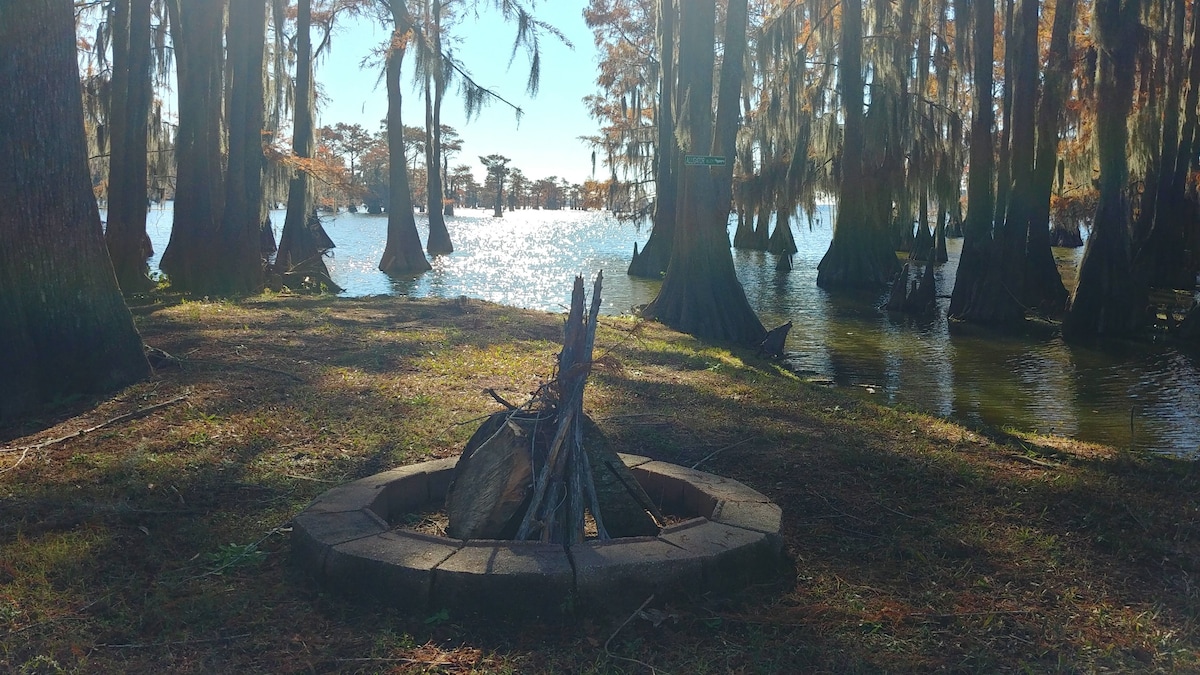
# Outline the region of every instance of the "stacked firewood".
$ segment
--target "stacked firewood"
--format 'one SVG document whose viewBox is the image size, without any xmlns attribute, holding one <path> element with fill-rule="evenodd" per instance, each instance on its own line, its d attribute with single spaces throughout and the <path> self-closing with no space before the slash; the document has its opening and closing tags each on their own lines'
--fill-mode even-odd
<svg viewBox="0 0 1200 675">
<path fill-rule="evenodd" d="M 584 540 L 588 524 L 594 525 L 596 538 L 656 534 L 663 517 L 583 410 L 584 389 L 592 367 L 602 283 L 602 272 L 595 280 L 590 307 L 585 314 L 584 280 L 576 276 L 555 378 L 524 405 L 494 414 L 483 424 L 469 442 L 457 466 L 454 481 L 447 495 L 448 534 L 457 538 L 537 540 L 570 545 Z"/>
</svg>

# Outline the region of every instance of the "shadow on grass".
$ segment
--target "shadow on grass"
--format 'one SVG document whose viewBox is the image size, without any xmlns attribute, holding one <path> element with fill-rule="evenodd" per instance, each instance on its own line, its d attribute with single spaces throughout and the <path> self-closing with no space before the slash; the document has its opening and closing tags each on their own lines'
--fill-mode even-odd
<svg viewBox="0 0 1200 675">
<path fill-rule="evenodd" d="M 497 622 L 472 617 L 404 615 L 388 607 L 357 605 L 314 585 L 290 561 L 283 526 L 316 495 L 337 484 L 405 463 L 456 453 L 476 426 L 468 421 L 496 409 L 481 388 L 527 393 L 553 361 L 561 318 L 485 304 L 385 299 L 274 299 L 241 303 L 185 303 L 139 319 L 147 341 L 187 361 L 87 413 L 105 419 L 135 401 L 150 402 L 186 394 L 186 401 L 150 416 L 52 446 L 0 480 L 0 670 L 17 670 L 43 656 L 68 669 L 115 672 L 374 672 L 387 669 L 502 672 L 645 672 L 645 667 L 608 657 L 607 652 L 672 672 L 842 672 L 1188 670 L 1197 667 L 1198 475 L 1193 465 L 1108 451 L 1086 453 L 877 406 L 832 390 L 804 385 L 771 364 L 647 326 L 605 319 L 599 344 L 622 364 L 592 376 L 588 408 L 616 448 L 740 479 L 783 507 L 785 547 L 796 562 L 796 576 L 731 596 L 653 603 L 641 617 L 581 615 L 572 621 Z M 236 556 L 252 543 L 262 555 Z"/>
</svg>

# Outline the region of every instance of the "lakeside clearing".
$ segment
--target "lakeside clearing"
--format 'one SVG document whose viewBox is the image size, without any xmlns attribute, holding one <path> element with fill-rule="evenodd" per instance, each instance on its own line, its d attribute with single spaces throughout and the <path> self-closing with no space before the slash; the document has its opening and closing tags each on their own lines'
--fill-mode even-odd
<svg viewBox="0 0 1200 675">
<path fill-rule="evenodd" d="M 1194 672 L 1200 669 L 1200 472 L 1195 464 L 1064 439 L 965 427 L 936 417 L 872 404 L 835 388 L 810 384 L 747 351 L 707 345 L 658 325 L 624 317 L 602 316 L 596 352 L 613 358 L 590 379 L 584 407 L 620 450 L 699 468 L 744 482 L 782 506 L 785 548 L 795 562 L 795 575 L 733 596 L 651 605 L 640 615 L 581 616 L 576 622 L 501 624 L 440 612 L 423 617 L 355 604 L 319 588 L 289 559 L 288 520 L 331 486 L 404 464 L 457 454 L 482 417 L 499 409 L 484 388 L 519 403 L 551 377 L 563 317 L 467 299 L 311 298 L 266 295 L 237 302 L 187 302 L 134 309 L 145 342 L 176 357 L 149 380 L 103 400 L 67 402 L 43 418 L 0 429 L 0 670 L 16 672 L 514 672 L 757 672 L 1094 672 Z"/>
</svg>

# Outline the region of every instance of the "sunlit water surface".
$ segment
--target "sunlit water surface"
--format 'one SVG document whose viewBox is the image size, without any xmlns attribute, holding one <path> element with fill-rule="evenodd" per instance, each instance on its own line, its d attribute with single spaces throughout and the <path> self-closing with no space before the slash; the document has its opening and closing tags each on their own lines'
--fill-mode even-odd
<svg viewBox="0 0 1200 675">
<path fill-rule="evenodd" d="M 810 224 L 803 216 L 793 221 L 798 248 L 792 272 L 775 271 L 776 257 L 758 252 L 734 251 L 735 265 L 750 301 L 769 328 L 790 319 L 795 322 L 787 344 L 792 368 L 825 378 L 868 397 L 966 421 L 1043 432 L 1200 459 L 1200 356 L 1166 345 L 1144 343 L 1109 345 L 1102 349 L 1067 345 L 1057 336 L 1005 336 L 983 331 L 950 330 L 945 317 L 949 299 L 941 298 L 936 319 L 919 320 L 881 312 L 882 293 L 831 293 L 815 287 L 816 266 L 831 240 L 830 213 L 823 207 Z M 489 211 L 461 210 L 447 223 L 456 251 L 432 260 L 433 270 L 415 278 L 393 279 L 376 270 L 385 242 L 386 216 L 344 213 L 326 217 L 325 228 L 338 246 L 327 261 L 332 277 L 349 296 L 392 295 L 453 298 L 464 295 L 522 308 L 564 312 L 575 273 L 590 278 L 604 269 L 603 312 L 617 315 L 654 298 L 659 282 L 629 278 L 625 272 L 635 242 L 640 248 L 649 236 L 648 227 L 639 228 L 599 212 L 519 211 L 494 219 Z M 148 230 L 155 245 L 154 269 L 169 238 L 172 213 L 170 206 L 150 211 Z M 950 240 L 950 261 L 937 269 L 938 294 L 950 295 L 962 240 Z M 427 237 L 426 219 L 417 215 L 422 241 Z M 1056 252 L 1077 262 L 1082 250 Z M 271 213 L 278 229 L 284 213 Z"/>
</svg>

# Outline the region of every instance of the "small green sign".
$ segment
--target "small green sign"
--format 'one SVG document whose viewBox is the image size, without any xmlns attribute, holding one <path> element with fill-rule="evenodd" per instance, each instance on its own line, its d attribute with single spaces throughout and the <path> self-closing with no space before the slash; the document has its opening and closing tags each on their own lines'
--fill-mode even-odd
<svg viewBox="0 0 1200 675">
<path fill-rule="evenodd" d="M 726 157 L 722 156 L 686 155 L 685 154 L 684 161 L 685 165 L 692 166 L 722 166 L 726 165 Z"/>
</svg>

